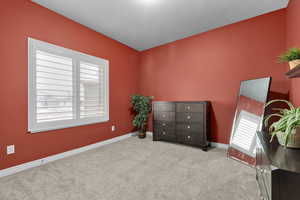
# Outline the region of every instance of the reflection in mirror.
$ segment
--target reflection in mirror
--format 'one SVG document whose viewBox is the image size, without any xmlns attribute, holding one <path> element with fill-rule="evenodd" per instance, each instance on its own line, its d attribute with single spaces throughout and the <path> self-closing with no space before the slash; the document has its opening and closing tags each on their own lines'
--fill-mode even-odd
<svg viewBox="0 0 300 200">
<path fill-rule="evenodd" d="M 228 150 L 228 155 L 229 157 L 255 167 L 256 161 L 256 132 L 262 130 L 262 125 L 264 113 L 264 106 L 267 100 L 271 79 L 269 76 L 268 78 L 264 78 L 252 80 L 242 81 L 240 87 L 235 115 L 232 128 L 230 142 Z"/>
</svg>

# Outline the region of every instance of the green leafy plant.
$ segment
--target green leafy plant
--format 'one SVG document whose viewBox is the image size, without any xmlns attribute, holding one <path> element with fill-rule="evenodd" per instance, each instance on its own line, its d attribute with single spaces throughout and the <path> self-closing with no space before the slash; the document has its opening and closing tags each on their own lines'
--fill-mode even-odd
<svg viewBox="0 0 300 200">
<path fill-rule="evenodd" d="M 292 48 L 290 49 L 285 53 L 279 56 L 279 62 L 287 62 L 295 60 L 300 59 L 300 48 Z"/>
<path fill-rule="evenodd" d="M 288 143 L 293 130 L 300 126 L 300 107 L 296 108 L 289 101 L 283 100 L 272 100 L 266 104 L 266 107 L 275 102 L 284 102 L 288 105 L 289 109 L 283 109 L 275 108 L 274 110 L 280 111 L 277 113 L 271 114 L 266 117 L 264 121 L 266 127 L 268 124 L 269 120 L 273 117 L 277 117 L 280 119 L 279 120 L 275 122 L 270 126 L 269 130 L 272 135 L 271 141 L 272 141 L 275 135 L 280 132 L 284 133 L 284 137 L 285 145 L 286 147 Z"/>
<path fill-rule="evenodd" d="M 131 102 L 133 106 L 133 110 L 137 113 L 133 120 L 133 125 L 140 131 L 145 131 L 148 119 L 148 115 L 151 111 L 151 101 L 153 98 L 154 97 L 143 96 L 138 94 L 131 96 Z"/>
</svg>

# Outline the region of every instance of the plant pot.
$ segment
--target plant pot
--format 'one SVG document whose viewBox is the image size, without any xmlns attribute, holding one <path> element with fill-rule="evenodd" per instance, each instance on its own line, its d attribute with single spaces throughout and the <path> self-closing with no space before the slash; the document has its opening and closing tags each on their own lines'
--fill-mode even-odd
<svg viewBox="0 0 300 200">
<path fill-rule="evenodd" d="M 298 60 L 289 61 L 290 70 L 291 69 L 292 69 L 299 65 L 300 65 L 300 59 L 296 59 Z"/>
<path fill-rule="evenodd" d="M 138 132 L 138 136 L 141 140 L 142 139 L 146 138 L 146 131 L 141 130 Z"/>
<path fill-rule="evenodd" d="M 297 128 L 293 130 L 286 147 L 291 148 L 300 148 L 300 127 Z M 281 144 L 279 145 L 285 146 L 285 133 L 283 132 L 279 132 L 276 135 L 279 143 Z"/>
</svg>

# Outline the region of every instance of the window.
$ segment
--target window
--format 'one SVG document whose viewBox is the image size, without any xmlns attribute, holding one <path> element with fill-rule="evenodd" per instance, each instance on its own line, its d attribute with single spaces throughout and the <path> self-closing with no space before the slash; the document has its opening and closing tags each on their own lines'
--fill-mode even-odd
<svg viewBox="0 0 300 200">
<path fill-rule="evenodd" d="M 40 41 L 28 38 L 29 52 L 29 113 L 28 128 L 30 132 L 38 132 L 82 125 L 107 121 L 109 120 L 108 81 L 108 71 L 109 65 L 107 60 L 95 57 Z"/>
</svg>

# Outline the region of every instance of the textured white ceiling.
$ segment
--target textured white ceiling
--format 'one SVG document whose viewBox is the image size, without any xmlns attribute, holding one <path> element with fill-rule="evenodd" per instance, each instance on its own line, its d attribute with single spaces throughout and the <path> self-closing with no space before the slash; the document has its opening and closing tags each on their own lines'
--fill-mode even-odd
<svg viewBox="0 0 300 200">
<path fill-rule="evenodd" d="M 173 41 L 229 24 L 243 20 L 286 7 L 289 0 L 32 0 L 32 1 L 63 15 L 92 29 L 116 40 L 138 50 L 144 50 Z"/>
</svg>

